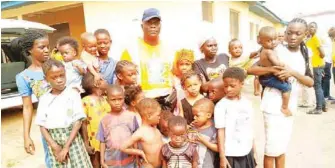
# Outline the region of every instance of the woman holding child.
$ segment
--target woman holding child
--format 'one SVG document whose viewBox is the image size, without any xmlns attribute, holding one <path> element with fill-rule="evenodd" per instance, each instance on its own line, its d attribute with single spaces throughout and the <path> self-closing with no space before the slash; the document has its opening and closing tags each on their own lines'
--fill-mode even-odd
<svg viewBox="0 0 335 168">
<path fill-rule="evenodd" d="M 290 80 L 292 87 L 291 94 L 288 107 L 293 114 L 297 111 L 297 102 L 299 90 L 299 83 L 306 86 L 311 87 L 313 86 L 313 81 L 310 69 L 309 68 L 308 52 L 303 40 L 307 31 L 307 24 L 305 20 L 299 18 L 295 18 L 288 24 L 286 32 L 288 46 L 278 49 L 277 54 L 279 58 L 285 65 L 284 67 L 265 67 L 255 66 L 248 69 L 248 74 L 257 75 L 273 74 L 282 80 Z M 285 154 L 291 136 L 293 123 L 293 117 L 291 116 L 287 117 L 281 113 L 281 105 L 282 103 L 281 92 L 276 89 L 265 87 L 261 103 L 261 109 L 264 115 L 265 135 L 265 145 L 264 168 L 273 168 L 271 167 L 281 168 L 285 167 Z"/>
</svg>

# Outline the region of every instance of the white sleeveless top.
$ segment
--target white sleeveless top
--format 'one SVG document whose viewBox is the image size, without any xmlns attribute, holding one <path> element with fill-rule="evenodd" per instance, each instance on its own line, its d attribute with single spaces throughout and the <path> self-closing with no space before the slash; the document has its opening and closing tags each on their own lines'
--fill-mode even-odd
<svg viewBox="0 0 335 168">
<path fill-rule="evenodd" d="M 275 49 L 277 50 L 276 51 L 280 61 L 284 62 L 285 64 L 294 70 L 303 75 L 305 74 L 305 61 L 301 53 L 300 48 L 297 52 L 293 52 L 289 51 L 286 47 L 279 47 Z M 274 88 L 272 88 L 266 87 L 264 91 L 262 100 L 261 101 L 261 111 L 265 112 L 266 113 L 277 114 L 281 114 L 282 98 L 281 94 L 282 95 L 280 91 Z M 298 102 L 298 97 L 301 86 L 298 82 L 294 77 L 291 77 L 289 81 L 291 82 L 292 88 L 289 103 L 289 107 L 290 111 L 294 114 L 297 110 Z"/>
</svg>

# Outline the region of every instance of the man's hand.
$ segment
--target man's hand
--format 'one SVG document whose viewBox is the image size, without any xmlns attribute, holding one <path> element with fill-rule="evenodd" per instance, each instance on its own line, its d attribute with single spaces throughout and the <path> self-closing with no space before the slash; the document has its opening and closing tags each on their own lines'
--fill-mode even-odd
<svg viewBox="0 0 335 168">
<path fill-rule="evenodd" d="M 31 138 L 29 137 L 25 137 L 24 140 L 24 145 L 25 151 L 29 154 L 33 155 L 35 151 L 34 143 L 33 142 Z"/>
</svg>

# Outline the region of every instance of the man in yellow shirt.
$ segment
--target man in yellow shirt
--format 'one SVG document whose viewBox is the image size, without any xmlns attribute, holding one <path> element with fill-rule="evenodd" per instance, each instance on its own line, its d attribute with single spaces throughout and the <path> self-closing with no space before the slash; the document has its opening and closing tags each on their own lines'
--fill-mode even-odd
<svg viewBox="0 0 335 168">
<path fill-rule="evenodd" d="M 332 68 L 334 81 L 335 84 L 335 27 L 331 27 L 328 32 L 328 34 L 332 42 L 332 55 L 333 69 Z"/>
<path fill-rule="evenodd" d="M 138 85 L 139 83 L 144 91 L 146 97 L 152 98 L 156 98 L 160 104 L 163 104 L 167 97 L 171 94 L 172 90 L 172 74 L 171 72 L 173 60 L 173 50 L 160 40 L 161 20 L 160 12 L 154 8 L 150 8 L 145 10 L 143 14 L 142 21 L 143 38 L 138 38 L 135 44 L 128 46 L 123 53 L 120 60 L 128 60 L 134 62 L 139 68 L 139 78 Z"/>
<path fill-rule="evenodd" d="M 312 57 L 312 62 L 314 81 L 314 87 L 316 98 L 316 109 L 311 110 L 313 111 L 308 112 L 308 114 L 321 114 L 323 110 L 325 113 L 327 110 L 326 103 L 322 87 L 322 78 L 324 71 L 325 64 L 324 60 L 325 54 L 322 48 L 320 39 L 319 38 L 316 34 L 317 29 L 317 25 L 315 22 L 311 22 L 308 26 L 308 30 L 310 34 L 311 38 L 307 41 L 306 45 L 310 48 L 313 54 Z"/>
</svg>

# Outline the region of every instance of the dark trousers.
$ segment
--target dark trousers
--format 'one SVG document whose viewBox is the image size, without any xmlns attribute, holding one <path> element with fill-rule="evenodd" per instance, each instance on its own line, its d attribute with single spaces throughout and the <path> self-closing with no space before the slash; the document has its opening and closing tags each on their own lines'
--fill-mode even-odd
<svg viewBox="0 0 335 168">
<path fill-rule="evenodd" d="M 326 97 L 327 99 L 330 95 L 330 88 L 331 72 L 331 68 L 332 64 L 330 63 L 326 63 L 325 67 L 324 68 L 324 75 L 322 79 L 322 87 L 325 99 Z"/>
<path fill-rule="evenodd" d="M 316 109 L 320 109 L 321 110 L 324 105 L 325 107 L 325 101 L 322 86 L 322 76 L 324 69 L 324 67 L 316 67 L 318 68 L 313 68 L 314 83 L 314 87 L 316 98 Z"/>
</svg>

